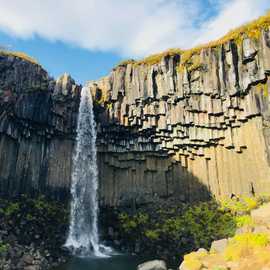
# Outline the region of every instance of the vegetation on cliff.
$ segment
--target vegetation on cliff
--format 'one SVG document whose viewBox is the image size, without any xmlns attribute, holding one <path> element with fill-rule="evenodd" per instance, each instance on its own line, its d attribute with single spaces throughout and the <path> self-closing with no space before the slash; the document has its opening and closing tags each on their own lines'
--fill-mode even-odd
<svg viewBox="0 0 270 270">
<path fill-rule="evenodd" d="M 152 65 L 157 63 L 161 61 L 162 58 L 169 56 L 175 56 L 179 55 L 180 56 L 183 52 L 184 54 L 184 50 L 183 50 L 176 48 L 172 48 L 168 50 L 160 53 L 151 55 L 143 59 L 136 62 L 134 63 L 137 65 L 143 64 Z"/>
<path fill-rule="evenodd" d="M 29 56 L 23 52 L 13 51 L 8 50 L 0 49 L 0 56 L 10 56 L 17 57 L 23 60 L 30 62 L 34 64 L 39 64 L 37 60 Z"/>
<path fill-rule="evenodd" d="M 179 71 L 183 70 L 184 66 L 185 67 L 192 70 L 198 68 L 200 65 L 199 60 L 199 56 L 197 57 L 203 49 L 214 48 L 219 47 L 229 41 L 234 40 L 238 45 L 242 42 L 244 38 L 248 37 L 254 40 L 259 40 L 262 30 L 267 29 L 270 25 L 270 10 L 264 15 L 257 19 L 239 27 L 230 31 L 224 36 L 219 39 L 210 42 L 206 44 L 203 44 L 193 48 L 185 50 L 177 48 L 170 49 L 166 51 L 156 54 L 151 55 L 141 60 L 136 61 L 132 60 L 125 60 L 118 64 L 118 66 L 121 66 L 129 64 L 140 65 L 142 64 L 151 65 L 158 63 L 166 56 L 179 56 L 181 60 L 180 62 Z M 195 54 L 196 60 L 192 59 Z"/>
<path fill-rule="evenodd" d="M 188 50 L 184 50 L 181 55 L 180 70 L 182 70 L 184 66 L 188 68 L 189 67 L 191 58 L 195 55 L 199 55 L 203 49 L 214 48 L 219 47 L 228 42 L 232 40 L 237 44 L 241 44 L 244 38 L 249 38 L 255 40 L 259 40 L 263 30 L 267 29 L 270 25 L 270 11 L 263 16 L 255 20 L 228 32 L 226 35 L 219 39 L 210 42 L 206 44 L 200 45 L 194 48 Z M 195 65 L 192 62 L 191 65 Z M 197 62 L 197 67 L 199 65 Z M 198 58 L 197 61 L 198 62 Z"/>
</svg>

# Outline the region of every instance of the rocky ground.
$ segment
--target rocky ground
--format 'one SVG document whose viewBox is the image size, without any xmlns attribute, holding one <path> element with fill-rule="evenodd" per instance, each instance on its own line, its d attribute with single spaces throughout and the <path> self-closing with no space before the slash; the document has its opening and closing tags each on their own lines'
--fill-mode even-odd
<svg viewBox="0 0 270 270">
<path fill-rule="evenodd" d="M 49 269 L 51 261 L 50 258 L 50 254 L 46 253 L 42 255 L 34 246 L 25 246 L 21 245 L 16 241 L 13 245 L 8 247 L 5 251 L 1 253 L 0 265 L 1 269 L 5 270 L 14 269 L 37 270 L 45 269 Z M 60 263 L 62 262 L 62 258 L 59 262 Z M 56 265 L 57 262 L 52 263 Z"/>
<path fill-rule="evenodd" d="M 236 223 L 237 229 L 234 236 L 213 241 L 208 249 L 201 248 L 184 256 L 184 259 L 180 265 L 179 270 L 270 270 L 270 207 L 269 196 L 262 196 L 258 198 L 252 197 L 254 198 L 247 197 L 227 199 L 220 202 L 220 209 L 233 215 Z M 137 266 L 137 270 L 170 270 L 165 260 L 152 260 Z M 219 220 L 216 220 L 216 224 L 218 224 Z M 198 223 L 202 222 L 200 219 Z"/>
<path fill-rule="evenodd" d="M 67 224 L 67 213 L 60 204 L 53 202 L 49 202 L 42 197 L 33 199 L 25 196 L 18 198 L 14 198 L 12 201 L 0 199 L 0 269 L 7 270 L 17 269 L 32 270 L 42 270 L 49 269 L 66 261 L 68 255 L 62 248 L 65 238 L 65 233 Z"/>
<path fill-rule="evenodd" d="M 242 215 L 238 216 L 239 227 L 234 237 L 222 239 L 213 242 L 209 251 L 205 249 L 200 249 L 196 252 L 193 252 L 185 256 L 183 262 L 178 270 L 270 270 L 270 203 L 265 203 L 257 209 L 251 210 L 249 215 Z"/>
</svg>

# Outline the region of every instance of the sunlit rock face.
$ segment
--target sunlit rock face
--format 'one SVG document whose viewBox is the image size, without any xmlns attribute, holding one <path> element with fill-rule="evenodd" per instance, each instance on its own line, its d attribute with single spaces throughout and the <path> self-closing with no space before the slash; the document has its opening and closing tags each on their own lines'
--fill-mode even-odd
<svg viewBox="0 0 270 270">
<path fill-rule="evenodd" d="M 229 196 L 233 194 L 249 194 L 270 192 L 270 168 L 269 164 L 270 124 L 269 96 L 270 90 L 270 30 L 264 30 L 258 40 L 246 38 L 240 42 L 230 41 L 218 47 L 203 49 L 191 57 L 186 65 L 179 67 L 182 55 L 166 56 L 156 63 L 131 63 L 118 66 L 106 77 L 88 84 L 94 98 L 97 127 L 98 165 L 99 172 L 100 201 L 103 206 L 115 206 L 153 202 L 160 199 L 169 198 L 186 201 L 208 198 L 213 195 L 217 197 Z M 40 66 L 12 57 L 0 57 L 0 188 L 2 193 L 33 192 L 38 191 L 65 197 L 69 192 L 76 123 L 81 88 L 66 73 L 55 82 Z"/>
<path fill-rule="evenodd" d="M 233 194 L 252 194 L 270 191 L 269 142 L 270 41 L 270 31 L 265 29 L 257 41 L 247 38 L 240 42 L 230 41 L 216 48 L 206 48 L 193 55 L 185 66 L 178 66 L 182 55 L 164 57 L 156 64 L 143 64 L 129 63 L 118 66 L 106 77 L 98 81 L 89 83 L 93 94 L 104 109 L 98 112 L 99 136 L 98 146 L 100 155 L 101 194 L 105 204 L 120 204 L 126 200 L 142 202 L 154 200 L 155 196 L 160 197 L 175 197 L 185 200 L 201 199 L 211 195 L 218 197 L 229 196 Z"/>
</svg>

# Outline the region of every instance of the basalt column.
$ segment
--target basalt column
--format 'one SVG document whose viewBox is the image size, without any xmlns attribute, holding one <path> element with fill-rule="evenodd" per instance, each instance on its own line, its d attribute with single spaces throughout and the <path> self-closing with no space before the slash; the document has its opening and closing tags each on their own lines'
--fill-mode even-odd
<svg viewBox="0 0 270 270">
<path fill-rule="evenodd" d="M 269 107 L 270 75 L 270 29 L 261 31 L 258 39 L 244 37 L 241 42 L 232 40 L 212 48 L 205 48 L 194 52 L 186 63 L 182 64 L 181 54 L 164 55 L 157 63 L 141 62 L 126 62 L 115 68 L 110 75 L 98 81 L 89 83 L 97 106 L 99 165 L 101 169 L 101 183 L 103 204 L 120 205 L 126 202 L 146 202 L 161 198 L 176 197 L 181 200 L 191 200 L 205 198 L 212 195 L 219 197 L 242 194 L 251 195 L 257 193 L 270 192 L 269 142 L 270 112 Z"/>
</svg>

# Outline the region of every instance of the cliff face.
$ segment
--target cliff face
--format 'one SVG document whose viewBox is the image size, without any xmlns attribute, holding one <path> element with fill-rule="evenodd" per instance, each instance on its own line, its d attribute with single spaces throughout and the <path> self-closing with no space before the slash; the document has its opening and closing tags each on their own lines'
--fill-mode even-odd
<svg viewBox="0 0 270 270">
<path fill-rule="evenodd" d="M 47 72 L 37 65 L 13 56 L 0 56 L 0 190 L 2 194 L 14 195 L 20 192 L 35 192 L 54 193 L 59 197 L 68 192 L 67 188 L 70 182 L 71 168 L 71 160 L 74 141 L 74 136 L 76 129 L 76 120 L 77 112 L 80 96 L 80 89 L 69 76 L 65 75 L 61 77 L 58 81 L 55 81 L 48 76 Z"/>
<path fill-rule="evenodd" d="M 234 194 L 244 194 L 270 192 L 270 166 L 269 162 L 270 148 L 270 114 L 269 103 L 270 81 L 270 29 L 262 31 L 258 39 L 245 38 L 240 41 L 231 40 L 219 46 L 203 49 L 193 52 L 183 65 L 183 55 L 177 53 L 165 55 L 155 62 L 127 63 L 117 66 L 107 77 L 95 82 L 89 82 L 88 86 L 95 98 L 95 110 L 98 127 L 98 155 L 100 182 L 100 198 L 103 205 L 121 205 L 129 203 L 141 203 L 154 201 L 159 198 L 173 197 L 182 200 L 204 199 L 212 194 L 218 197 Z M 67 194 L 70 182 L 72 157 L 76 128 L 76 120 L 81 88 L 67 74 L 55 81 L 38 65 L 27 62 L 13 56 L 1 56 L 0 62 L 0 189 L 2 193 L 31 192 L 37 191 L 54 193 L 58 196 Z"/>
<path fill-rule="evenodd" d="M 270 123 L 269 98 L 270 84 L 269 80 L 270 68 L 270 32 L 268 28 L 262 32 L 257 40 L 246 37 L 241 42 L 232 40 L 214 48 L 204 48 L 193 53 L 185 64 L 181 66 L 181 55 L 164 56 L 158 63 L 126 63 L 115 68 L 109 76 L 98 81 L 88 84 L 97 100 L 104 108 L 98 115 L 100 138 L 98 145 L 102 157 L 100 161 L 101 188 L 105 204 L 116 204 L 130 197 L 136 200 L 153 200 L 155 196 L 162 197 L 176 196 L 180 199 L 187 200 L 202 198 L 210 194 L 220 197 L 235 194 L 250 194 L 270 191 L 269 142 Z"/>
</svg>

